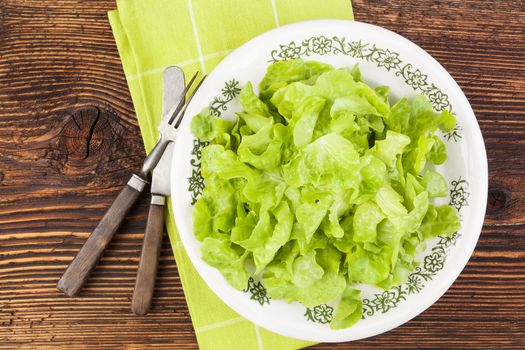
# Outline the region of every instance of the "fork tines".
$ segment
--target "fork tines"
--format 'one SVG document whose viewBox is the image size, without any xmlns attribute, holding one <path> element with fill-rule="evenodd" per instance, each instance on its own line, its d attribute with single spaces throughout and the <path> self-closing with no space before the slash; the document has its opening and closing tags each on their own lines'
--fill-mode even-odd
<svg viewBox="0 0 525 350">
<path fill-rule="evenodd" d="M 206 74 L 200 79 L 195 88 L 188 98 L 185 103 L 184 97 L 191 87 L 198 76 L 199 72 L 196 72 L 185 87 L 181 94 L 181 98 L 175 109 L 172 112 L 168 122 L 169 125 L 173 125 L 177 129 L 182 119 L 185 111 L 187 107 L 191 101 L 193 97 L 203 82 L 206 77 Z"/>
</svg>

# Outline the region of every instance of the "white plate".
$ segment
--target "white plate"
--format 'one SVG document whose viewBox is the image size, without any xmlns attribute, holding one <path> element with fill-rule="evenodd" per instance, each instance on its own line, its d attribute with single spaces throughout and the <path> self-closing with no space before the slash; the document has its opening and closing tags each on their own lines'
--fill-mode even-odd
<svg viewBox="0 0 525 350">
<path fill-rule="evenodd" d="M 388 30 L 365 23 L 337 20 L 317 20 L 298 23 L 281 27 L 260 35 L 233 52 L 218 65 L 206 80 L 185 114 L 192 117 L 208 104 L 220 117 L 233 118 L 234 112 L 240 110 L 237 99 L 239 88 L 250 80 L 256 87 L 272 61 L 298 57 L 308 60 L 316 60 L 342 67 L 359 63 L 364 80 L 373 86 L 389 85 L 392 99 L 423 93 L 429 97 L 436 110 L 451 109 L 458 118 L 458 128 L 451 133 L 442 135 L 448 146 L 448 160 L 438 169 L 450 183 L 450 195 L 448 199 L 461 213 L 462 229 L 452 239 L 438 238 L 429 243 L 426 251 L 417 258 L 422 264 L 411 274 L 407 283 L 386 291 L 370 288 L 363 289 L 364 318 L 348 329 L 330 330 L 328 323 L 333 314 L 333 305 L 321 305 L 308 309 L 298 303 L 289 304 L 268 298 L 261 283 L 251 280 L 247 284 L 246 292 L 238 291 L 231 287 L 217 270 L 209 266 L 201 259 L 200 244 L 193 235 L 191 214 L 193 201 L 198 197 L 203 186 L 199 165 L 200 150 L 203 145 L 192 136 L 189 128 L 191 119 L 187 117 L 182 124 L 174 153 L 172 173 L 172 196 L 175 218 L 182 242 L 192 262 L 209 287 L 229 306 L 245 318 L 273 332 L 295 338 L 320 342 L 337 342 L 355 340 L 376 335 L 403 324 L 425 310 L 441 297 L 459 275 L 470 257 L 478 239 L 484 218 L 487 193 L 487 164 L 485 148 L 477 121 L 463 92 L 443 67 L 426 52 L 410 41 Z"/>
</svg>

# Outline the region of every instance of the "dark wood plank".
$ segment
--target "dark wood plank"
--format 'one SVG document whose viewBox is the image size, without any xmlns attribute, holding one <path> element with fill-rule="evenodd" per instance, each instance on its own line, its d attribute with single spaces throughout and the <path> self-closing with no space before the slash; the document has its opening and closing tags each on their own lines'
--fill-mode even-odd
<svg viewBox="0 0 525 350">
<path fill-rule="evenodd" d="M 135 317 L 129 309 L 148 208 L 147 199 L 143 198 L 113 241 L 78 299 L 65 298 L 54 288 L 59 277 L 126 181 L 131 170 L 136 170 L 145 154 L 118 55 L 105 13 L 114 6 L 113 0 L 1 0 L 0 5 L 0 348 L 56 346 L 138 348 L 145 345 L 163 348 L 191 349 L 197 346 L 179 278 L 168 241 L 163 242 L 154 305 L 147 317 Z M 354 10 L 357 20 L 378 24 L 403 35 L 420 45 L 440 61 L 458 82 L 470 100 L 484 134 L 489 160 L 490 188 L 485 225 L 473 257 L 453 287 L 431 308 L 405 325 L 385 334 L 350 344 L 320 345 L 313 348 L 525 348 L 525 161 L 523 155 L 525 136 L 525 5 L 524 1 L 422 0 L 418 1 L 354 0 Z"/>
</svg>

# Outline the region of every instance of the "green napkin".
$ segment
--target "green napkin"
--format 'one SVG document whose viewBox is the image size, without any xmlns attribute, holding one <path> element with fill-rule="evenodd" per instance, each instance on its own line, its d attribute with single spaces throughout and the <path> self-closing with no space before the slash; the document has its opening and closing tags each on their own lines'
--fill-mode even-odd
<svg viewBox="0 0 525 350">
<path fill-rule="evenodd" d="M 350 0 L 143 0 L 117 0 L 117 10 L 109 11 L 109 19 L 116 41 L 146 149 L 149 153 L 157 139 L 157 125 L 161 117 L 162 73 L 166 66 L 177 65 L 183 69 L 187 76 L 197 71 L 208 73 L 231 51 L 257 35 L 278 26 L 302 20 L 325 18 L 353 19 Z M 293 349 L 304 347 L 311 343 L 277 335 L 259 327 L 241 317 L 223 303 L 207 286 L 199 276 L 182 247 L 171 212 L 171 202 L 166 216 L 167 228 L 199 346 L 203 349 Z"/>
</svg>

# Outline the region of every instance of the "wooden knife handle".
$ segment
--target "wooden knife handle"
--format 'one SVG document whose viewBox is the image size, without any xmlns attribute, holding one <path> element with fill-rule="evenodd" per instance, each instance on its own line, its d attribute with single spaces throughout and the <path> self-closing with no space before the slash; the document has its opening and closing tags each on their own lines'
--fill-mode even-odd
<svg viewBox="0 0 525 350">
<path fill-rule="evenodd" d="M 121 191 L 103 217 L 98 225 L 90 235 L 63 275 L 57 283 L 57 288 L 68 296 L 75 296 L 80 290 L 90 273 L 94 268 L 110 241 L 116 231 L 122 223 L 124 218 L 138 198 L 147 182 L 134 174 L 127 184 Z"/>
<path fill-rule="evenodd" d="M 131 308 L 132 312 L 140 316 L 147 314 L 150 309 L 152 300 L 156 277 L 160 250 L 162 239 L 164 224 L 163 218 L 164 208 L 162 202 L 157 201 L 155 205 L 155 197 L 162 197 L 153 195 L 152 202 L 150 206 L 148 220 L 144 237 L 141 256 L 136 279 Z"/>
</svg>

